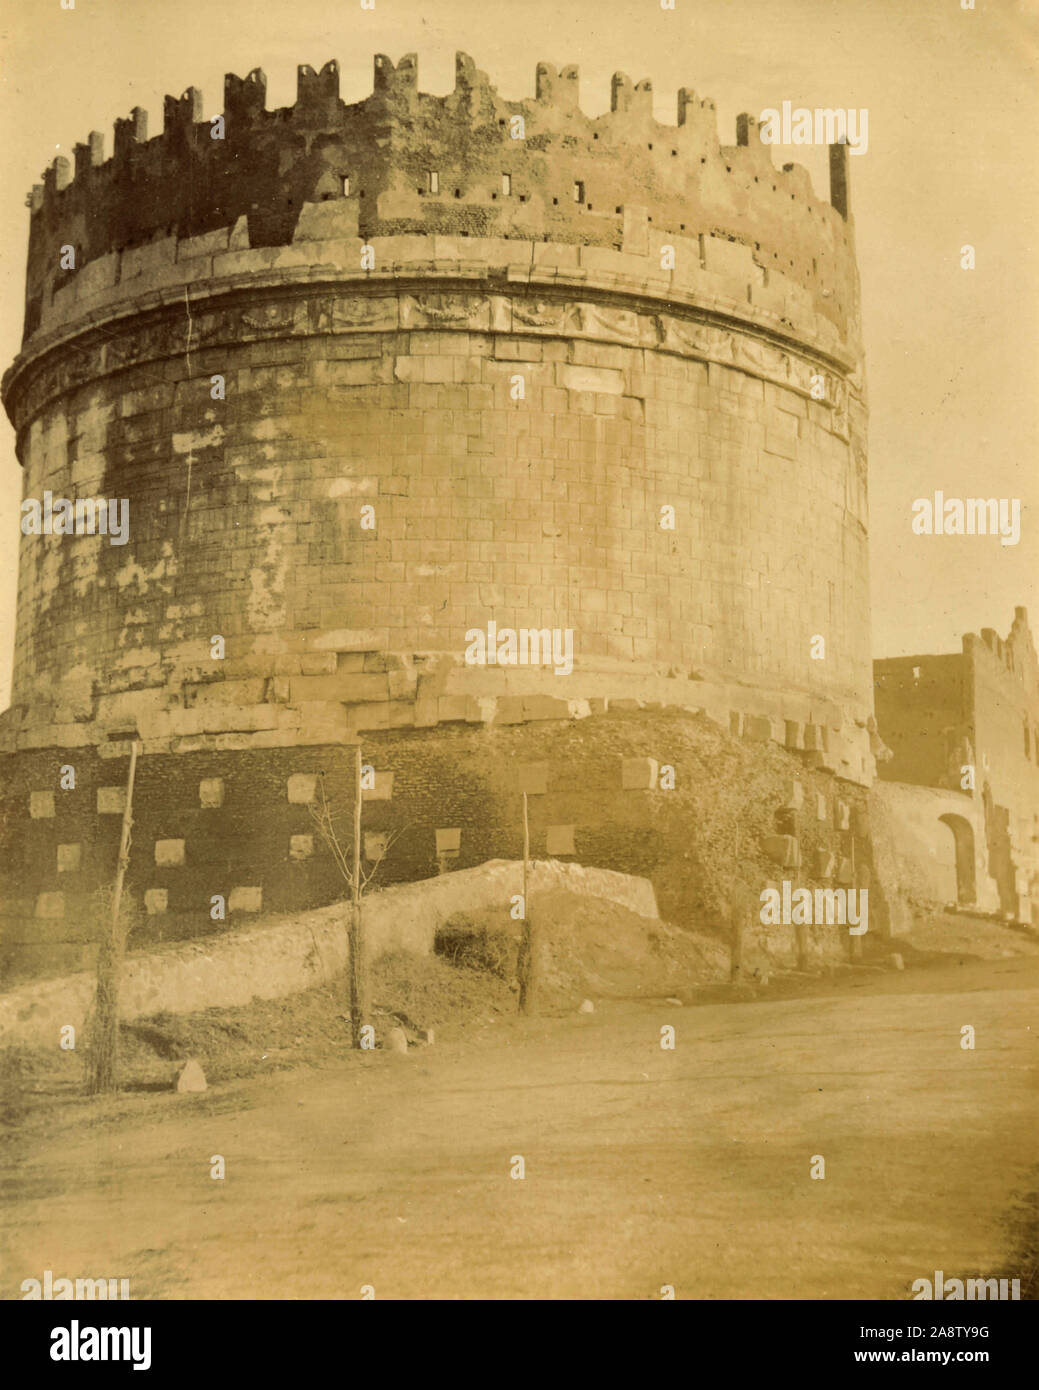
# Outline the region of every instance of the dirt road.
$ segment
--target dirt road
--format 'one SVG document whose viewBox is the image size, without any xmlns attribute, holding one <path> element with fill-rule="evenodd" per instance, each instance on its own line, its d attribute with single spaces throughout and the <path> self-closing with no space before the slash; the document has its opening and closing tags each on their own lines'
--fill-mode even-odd
<svg viewBox="0 0 1039 1390">
<path fill-rule="evenodd" d="M 379 1298 L 657 1298 L 668 1284 L 679 1298 L 905 1298 L 915 1277 L 1017 1273 L 1009 1210 L 1034 1182 L 1039 982 L 1033 958 L 864 978 L 838 995 L 695 1007 L 607 1003 L 591 1015 L 489 1025 L 462 1040 L 401 1056 L 379 1054 L 214 1088 L 204 1095 L 138 1094 L 103 1103 L 65 1102 L 20 1138 L 0 1235 L 3 1297 L 16 1297 L 28 1276 L 128 1276 L 137 1298 L 358 1297 L 368 1284 Z M 960 1048 L 963 1025 L 976 1029 L 975 1050 Z M 673 1052 L 659 1046 L 664 1025 L 676 1028 Z M 226 1178 L 209 1177 L 214 1155 L 225 1158 Z M 825 1158 L 825 1179 L 809 1178 L 815 1155 Z"/>
</svg>

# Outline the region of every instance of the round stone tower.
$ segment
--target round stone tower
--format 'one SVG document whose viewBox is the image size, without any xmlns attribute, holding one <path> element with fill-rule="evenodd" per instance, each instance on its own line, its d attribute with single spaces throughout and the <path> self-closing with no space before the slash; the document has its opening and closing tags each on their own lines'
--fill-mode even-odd
<svg viewBox="0 0 1039 1390">
<path fill-rule="evenodd" d="M 442 97 L 419 92 L 415 57 L 374 59 L 374 93 L 354 105 L 340 100 L 338 64 L 299 68 L 296 105 L 268 112 L 263 72 L 226 77 L 223 116 L 206 119 L 198 90 L 166 100 L 163 134 L 149 139 L 143 110 L 116 122 L 112 158 L 95 132 L 32 191 L 24 346 L 2 385 L 26 478 L 12 707 L 0 720 L 0 753 L 103 758 L 134 733 L 144 759 L 202 752 L 236 754 L 343 744 L 365 731 L 581 717 L 621 700 L 704 711 L 741 735 L 781 741 L 849 780 L 870 781 L 871 676 L 867 552 L 866 415 L 846 146 L 830 147 L 831 201 L 818 200 L 802 167 L 775 167 L 751 117 L 739 117 L 736 145 L 720 145 L 713 104 L 682 88 L 674 127 L 653 119 L 651 83 L 614 77 L 611 112 L 591 120 L 579 110 L 577 69 L 538 65 L 534 99 L 504 100 L 467 56 L 458 55 L 455 90 Z"/>
</svg>

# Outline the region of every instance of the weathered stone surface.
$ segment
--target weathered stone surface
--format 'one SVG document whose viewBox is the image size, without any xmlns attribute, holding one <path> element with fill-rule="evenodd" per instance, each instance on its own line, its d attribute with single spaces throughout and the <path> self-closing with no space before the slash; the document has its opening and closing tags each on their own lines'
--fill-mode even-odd
<svg viewBox="0 0 1039 1390">
<path fill-rule="evenodd" d="M 290 803 L 305 805 L 309 805 L 315 801 L 317 796 L 317 775 L 303 774 L 294 774 L 288 778 L 287 787 L 287 796 Z"/>
<path fill-rule="evenodd" d="M 804 789 L 802 784 L 798 781 L 792 781 L 789 786 L 786 800 L 784 803 L 785 808 L 798 810 L 804 806 Z"/>
<path fill-rule="evenodd" d="M 82 857 L 82 845 L 77 842 L 57 845 L 57 872 L 74 872 L 80 868 Z"/>
<path fill-rule="evenodd" d="M 800 851 L 798 842 L 793 836 L 776 834 L 764 837 L 762 841 L 762 847 L 765 853 L 775 862 L 784 867 L 795 868 L 800 865 Z"/>
<path fill-rule="evenodd" d="M 185 840 L 168 839 L 156 841 L 154 848 L 154 863 L 160 867 L 175 867 L 185 864 Z"/>
<path fill-rule="evenodd" d="M 224 781 L 220 778 L 206 778 L 199 783 L 199 801 L 202 808 L 213 809 L 222 807 L 224 798 Z"/>
<path fill-rule="evenodd" d="M 550 856 L 573 855 L 575 851 L 575 827 L 571 825 L 551 825 L 546 828 L 546 851 Z"/>
<path fill-rule="evenodd" d="M 117 814 L 122 815 L 125 807 L 126 797 L 126 789 L 122 786 L 98 787 L 96 801 L 98 814 Z"/>
<path fill-rule="evenodd" d="M 769 741 L 772 733 L 771 722 L 768 716 L 745 715 L 743 719 L 742 732 L 744 738 L 754 741 Z"/>
<path fill-rule="evenodd" d="M 627 758 L 622 760 L 622 788 L 626 790 L 651 790 L 657 787 L 658 761 L 651 758 Z"/>
<path fill-rule="evenodd" d="M 228 909 L 230 913 L 241 912 L 256 913 L 262 910 L 263 891 L 261 886 L 233 887 L 228 900 Z"/>
<path fill-rule="evenodd" d="M 372 862 L 377 862 L 382 860 L 386 853 L 389 836 L 387 832 L 364 832 L 364 858 Z"/>
<path fill-rule="evenodd" d="M 813 864 L 813 877 L 823 880 L 831 879 L 834 875 L 836 868 L 836 855 L 824 849 L 816 849 Z"/>
</svg>

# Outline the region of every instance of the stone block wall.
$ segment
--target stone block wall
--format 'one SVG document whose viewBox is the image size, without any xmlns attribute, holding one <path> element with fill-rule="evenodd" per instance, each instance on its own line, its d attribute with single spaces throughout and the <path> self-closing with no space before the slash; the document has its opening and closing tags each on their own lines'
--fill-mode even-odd
<svg viewBox="0 0 1039 1390">
<path fill-rule="evenodd" d="M 535 100 L 506 103 L 463 55 L 453 94 L 419 94 L 414 61 L 376 59 L 374 94 L 353 108 L 339 101 L 337 66 L 302 70 L 296 106 L 267 114 L 262 74 L 227 79 L 224 139 L 213 140 L 195 91 L 167 103 L 165 133 L 149 141 L 142 112 L 117 125 L 115 155 L 105 163 L 99 137 L 76 149 L 76 177 L 58 160 L 32 201 L 25 344 L 3 383 L 29 499 L 113 500 L 128 508 L 127 534 L 27 534 L 22 537 L 12 707 L 0 716 L 0 748 L 20 797 L 2 832 L 18 853 L 52 818 L 23 819 L 33 796 L 55 793 L 55 821 L 69 812 L 55 788 L 55 766 L 78 761 L 114 819 L 120 780 L 102 774 L 136 736 L 154 789 L 140 792 L 154 860 L 139 888 L 151 918 L 179 914 L 192 873 L 220 877 L 241 914 L 279 894 L 303 905 L 330 888 L 313 872 L 303 791 L 290 796 L 288 779 L 314 776 L 313 760 L 377 734 L 487 730 L 645 707 L 704 712 L 740 737 L 792 750 L 810 766 L 864 785 L 872 778 L 865 406 L 853 237 L 843 178 L 837 207 L 815 198 L 804 170 L 777 169 L 745 120 L 734 147 L 719 145 L 712 107 L 683 88 L 676 128 L 652 120 L 649 85 L 617 77 L 610 115 L 590 122 L 576 106 L 576 71 L 539 68 Z M 468 792 L 449 777 L 436 815 L 427 805 L 424 872 L 453 856 L 510 850 L 452 836 Z M 542 656 L 528 665 L 472 664 L 471 635 L 491 628 L 536 632 Z M 92 862 L 74 823 L 45 852 L 57 875 Z M 21 939 L 61 916 L 60 887 L 39 881 Z M 552 812 L 553 846 L 583 845 L 580 817 L 563 805 Z M 272 889 L 242 868 L 272 856 L 285 868 Z M 572 661 L 543 656 L 551 635 L 572 634 Z M 393 769 L 400 786 L 425 775 L 425 755 Z M 58 267 L 60 247 L 75 248 L 75 268 Z"/>
<path fill-rule="evenodd" d="M 91 741 L 134 726 L 154 750 L 204 735 L 250 736 L 254 747 L 333 739 L 358 728 L 528 716 L 531 700 L 555 700 L 557 713 L 612 695 L 779 719 L 773 735 L 786 742 L 785 721 L 829 728 L 816 747 L 842 775 L 869 779 L 868 594 L 861 402 L 816 341 L 803 355 L 689 319 L 596 304 L 596 291 L 570 271 L 544 288 L 500 286 L 455 243 L 453 267 L 476 282 L 466 290 L 403 294 L 394 282 L 424 268 L 422 238 L 398 238 L 392 249 L 374 243 L 385 277 L 362 285 L 349 269 L 350 243 L 332 242 L 343 286 L 317 293 L 313 265 L 289 276 L 260 251 L 245 252 L 246 290 L 187 308 L 177 299 L 130 318 L 122 281 L 85 320 L 83 350 L 72 359 L 52 333 L 7 378 L 29 497 L 120 497 L 129 503 L 130 543 L 92 534 L 24 537 L 12 711 L 0 723 L 8 747 Z M 466 634 L 493 621 L 501 628 L 573 630 L 573 670 L 465 666 Z M 611 282 L 641 294 L 655 288 L 650 258 L 614 252 Z M 830 398 L 811 399 L 813 365 L 823 370 Z M 90 324 L 95 312 L 114 320 L 101 338 Z"/>
</svg>

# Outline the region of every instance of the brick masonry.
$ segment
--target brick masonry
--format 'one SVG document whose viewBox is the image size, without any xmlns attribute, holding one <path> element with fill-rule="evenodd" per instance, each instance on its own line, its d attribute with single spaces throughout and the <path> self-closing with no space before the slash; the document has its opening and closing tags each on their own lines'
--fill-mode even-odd
<svg viewBox="0 0 1039 1390">
<path fill-rule="evenodd" d="M 664 917 L 691 926 L 725 929 L 724 906 L 705 886 L 733 856 L 731 823 L 740 821 L 740 861 L 759 868 L 762 880 L 780 872 L 767 856 L 770 835 L 791 794 L 791 772 L 810 794 L 836 806 L 833 775 L 804 765 L 784 749 L 731 745 L 710 721 L 681 714 L 633 713 L 496 728 L 382 731 L 365 736 L 363 759 L 393 781 L 393 798 L 365 801 L 363 815 L 365 869 L 381 857 L 376 884 L 390 886 L 497 859 L 522 857 L 521 787 L 538 787 L 527 796 L 533 858 L 560 857 L 651 879 Z M 349 844 L 353 748 L 328 744 L 320 747 L 156 755 L 139 759 L 134 801 L 134 843 L 127 883 L 131 900 L 145 911 L 132 940 L 139 942 L 203 935 L 242 923 L 258 910 L 277 913 L 324 905 L 343 895 L 343 882 L 306 803 L 288 798 L 288 785 L 321 785 Z M 0 758 L 0 812 L 12 853 L 0 868 L 0 894 L 8 910 L 0 964 L 21 969 L 75 969 L 92 959 L 97 890 L 112 881 L 121 820 L 95 814 L 96 784 L 127 764 L 87 749 L 75 755 L 75 789 L 56 792 L 54 818 L 33 821 L 21 814 L 36 783 L 57 780 L 60 755 L 51 750 Z M 804 846 L 805 868 L 798 881 L 829 881 L 854 839 L 831 814 L 823 823 L 812 817 L 789 843 Z M 625 788 L 626 770 L 647 746 L 675 770 L 675 791 Z M 77 870 L 55 874 L 57 847 L 73 843 L 82 847 Z M 198 784 L 219 777 L 225 796 L 219 808 L 199 805 Z M 213 896 L 224 899 L 225 916 L 212 917 Z M 729 855 L 718 857 L 714 846 L 719 833 Z M 831 869 L 815 858 L 825 848 Z"/>
</svg>

